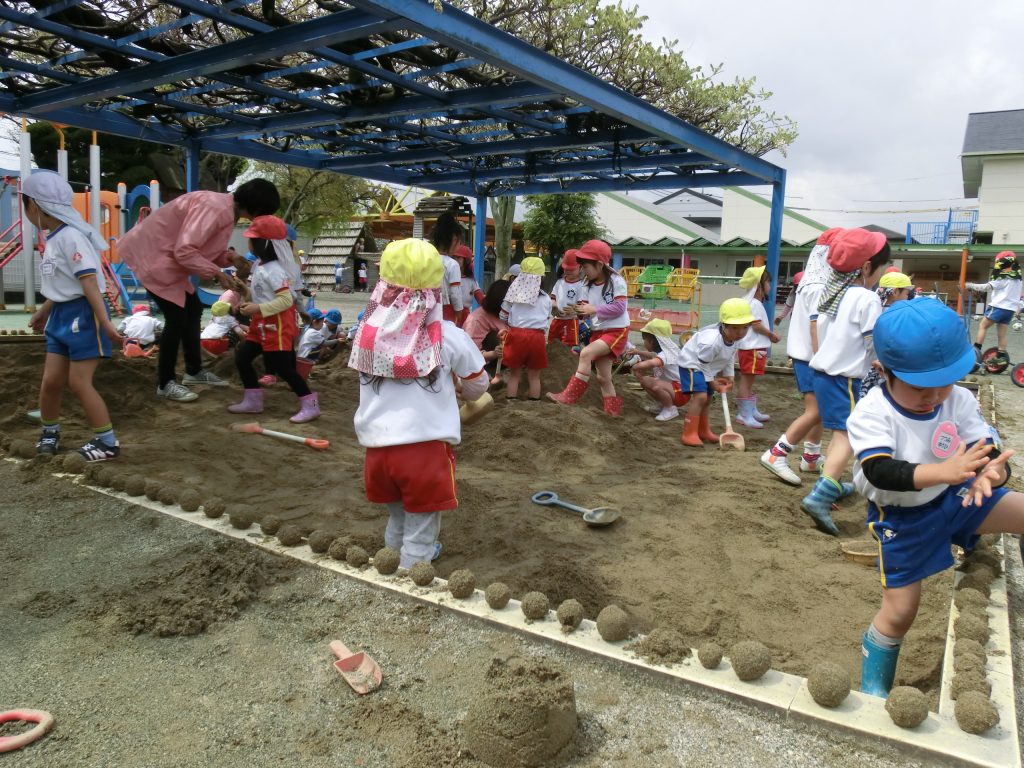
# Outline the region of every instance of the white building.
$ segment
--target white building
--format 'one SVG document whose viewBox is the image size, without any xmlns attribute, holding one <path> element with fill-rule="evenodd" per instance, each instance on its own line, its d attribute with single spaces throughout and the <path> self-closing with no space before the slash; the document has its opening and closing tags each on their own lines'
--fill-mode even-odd
<svg viewBox="0 0 1024 768">
<path fill-rule="evenodd" d="M 998 246 L 1024 243 L 1024 109 L 969 114 L 961 158 L 965 197 L 979 199 L 979 214 L 974 242 L 990 243 Z"/>
</svg>

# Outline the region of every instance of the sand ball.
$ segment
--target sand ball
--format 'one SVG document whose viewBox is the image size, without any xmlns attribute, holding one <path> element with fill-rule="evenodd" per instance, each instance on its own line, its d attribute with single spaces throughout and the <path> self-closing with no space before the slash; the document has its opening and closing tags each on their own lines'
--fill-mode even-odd
<svg viewBox="0 0 1024 768">
<path fill-rule="evenodd" d="M 475 593 L 475 576 L 469 569 L 459 569 L 450 574 L 447 584 L 448 589 L 452 596 L 458 599 L 466 599 Z"/>
<path fill-rule="evenodd" d="M 423 587 L 430 585 L 433 581 L 435 577 L 435 572 L 432 564 L 426 561 L 421 561 L 414 564 L 409 571 L 409 576 L 416 585 Z"/>
<path fill-rule="evenodd" d="M 185 489 L 180 495 L 178 502 L 182 510 L 188 512 L 196 512 L 199 508 L 201 504 L 201 498 L 198 492 L 193 489 Z"/>
<path fill-rule="evenodd" d="M 972 654 L 962 654 L 958 655 L 954 655 L 954 673 L 961 673 L 976 672 L 984 676 L 986 673 L 986 660 L 978 657 Z"/>
<path fill-rule="evenodd" d="M 969 605 L 960 610 L 958 617 L 971 617 L 983 623 L 987 626 L 989 621 L 989 617 L 987 611 L 982 607 L 974 605 Z"/>
<path fill-rule="evenodd" d="M 954 600 L 954 604 L 958 609 L 963 610 L 969 606 L 976 606 L 982 608 L 987 608 L 988 600 L 982 593 L 972 587 L 955 591 Z"/>
<path fill-rule="evenodd" d="M 98 485 L 99 475 L 102 470 L 105 469 L 101 464 L 93 462 L 95 463 L 89 463 L 84 472 L 84 477 L 89 484 L 94 485 Z"/>
<path fill-rule="evenodd" d="M 124 473 L 114 472 L 111 477 L 111 488 L 120 492 L 124 492 L 126 489 L 128 475 Z"/>
<path fill-rule="evenodd" d="M 741 641 L 731 647 L 729 657 L 734 671 L 739 679 L 743 681 L 752 681 L 760 678 L 771 669 L 771 655 L 769 649 L 762 643 L 758 641 Z"/>
<path fill-rule="evenodd" d="M 363 547 L 356 545 L 352 545 L 347 549 L 345 559 L 348 564 L 353 567 L 361 567 L 365 565 L 369 562 L 369 555 Z"/>
<path fill-rule="evenodd" d="M 614 605 L 610 605 L 602 609 L 596 620 L 597 628 L 601 637 L 607 642 L 617 642 L 627 639 L 630 633 L 630 623 L 628 615 L 620 608 Z"/>
<path fill-rule="evenodd" d="M 656 627 L 645 637 L 640 641 L 627 646 L 627 650 L 632 650 L 645 659 L 658 664 L 673 664 L 681 662 L 692 655 L 692 650 L 679 632 L 667 627 Z"/>
<path fill-rule="evenodd" d="M 703 667 L 707 669 L 716 669 L 720 664 L 724 654 L 724 650 L 718 643 L 708 641 L 702 644 L 698 649 L 698 658 Z"/>
<path fill-rule="evenodd" d="M 125 492 L 129 495 L 135 497 L 143 496 L 145 493 L 145 479 L 142 475 L 134 474 L 127 477 L 125 485 Z"/>
<path fill-rule="evenodd" d="M 987 679 L 984 670 L 973 669 L 959 672 L 954 675 L 951 682 L 951 689 L 950 696 L 953 700 L 957 700 L 962 694 L 968 691 L 977 691 L 988 697 L 991 693 L 991 684 Z"/>
<path fill-rule="evenodd" d="M 542 592 L 532 591 L 525 594 L 521 599 L 521 609 L 528 622 L 545 619 L 550 608 L 550 604 L 547 596 Z"/>
<path fill-rule="evenodd" d="M 966 691 L 956 700 L 955 709 L 955 717 L 961 729 L 968 733 L 977 734 L 983 733 L 996 725 L 1000 720 L 998 710 L 990 699 L 979 691 Z"/>
<path fill-rule="evenodd" d="M 12 446 L 12 453 L 17 456 L 22 458 L 31 459 L 37 456 L 36 448 L 34 443 L 27 441 L 16 441 Z"/>
<path fill-rule="evenodd" d="M 966 575 L 979 578 L 989 583 L 995 578 L 995 572 L 989 565 L 978 562 L 971 562 L 964 567 L 963 571 Z"/>
<path fill-rule="evenodd" d="M 289 547 L 296 546 L 302 543 L 303 537 L 303 532 L 297 525 L 284 525 L 278 530 L 277 535 L 278 542 L 283 546 Z"/>
<path fill-rule="evenodd" d="M 897 686 L 891 690 L 885 704 L 885 708 L 894 724 L 903 728 L 915 728 L 925 721 L 928 714 L 928 704 L 926 696 L 916 688 L 908 686 Z"/>
<path fill-rule="evenodd" d="M 955 640 L 953 651 L 954 655 L 954 659 L 966 656 L 972 656 L 978 659 L 983 663 L 986 661 L 986 652 L 982 644 L 975 640 L 964 638 L 960 638 Z"/>
<path fill-rule="evenodd" d="M 170 506 L 177 505 L 178 495 L 175 489 L 171 485 L 166 485 L 161 488 L 158 496 L 160 503 Z"/>
<path fill-rule="evenodd" d="M 980 592 L 987 598 L 991 595 L 990 579 L 985 579 L 983 574 L 967 574 L 958 581 L 956 588 L 957 590 L 970 589 L 974 589 Z"/>
<path fill-rule="evenodd" d="M 314 553 L 326 553 L 334 539 L 336 538 L 334 532 L 321 529 L 312 532 L 307 539 L 307 544 Z"/>
<path fill-rule="evenodd" d="M 226 506 L 224 502 L 218 499 L 211 499 L 204 502 L 203 507 L 204 514 L 209 518 L 214 519 L 221 517 L 226 512 Z"/>
<path fill-rule="evenodd" d="M 229 521 L 232 527 L 240 530 L 244 530 L 250 527 L 255 516 L 255 510 L 250 506 L 246 505 L 235 508 L 229 515 Z"/>
<path fill-rule="evenodd" d="M 283 524 L 282 520 L 278 517 L 273 515 L 269 515 L 260 522 L 260 527 L 263 534 L 270 536 L 275 535 L 279 530 Z"/>
<path fill-rule="evenodd" d="M 342 536 L 333 540 L 329 546 L 328 551 L 328 555 L 332 558 L 336 560 L 342 561 L 346 559 L 348 549 L 352 544 L 350 536 Z"/>
<path fill-rule="evenodd" d="M 156 480 L 150 479 L 145 480 L 145 488 L 144 488 L 146 497 L 152 501 L 158 501 L 163 488 L 161 484 Z"/>
<path fill-rule="evenodd" d="M 514 768 L 534 768 L 558 764 L 560 753 L 573 743 L 578 725 L 573 682 L 564 670 L 546 661 L 513 658 L 492 660 L 479 693 L 471 703 L 463 724 L 466 743 L 473 756 L 487 765 Z"/>
<path fill-rule="evenodd" d="M 563 632 L 568 633 L 578 628 L 584 616 L 584 609 L 581 603 L 574 599 L 567 599 L 559 605 L 556 612 L 556 616 L 561 626 Z"/>
<path fill-rule="evenodd" d="M 88 464 L 87 460 L 80 454 L 76 452 L 67 455 L 64 461 L 63 466 L 64 471 L 73 474 L 80 474 L 84 471 Z"/>
<path fill-rule="evenodd" d="M 971 565 L 978 564 L 987 566 L 995 576 L 999 576 L 1003 570 L 1001 557 L 994 551 L 987 548 L 973 551 L 965 561 Z"/>
<path fill-rule="evenodd" d="M 396 549 L 385 547 L 377 551 L 373 558 L 373 564 L 377 571 L 382 575 L 392 575 L 397 571 L 400 563 L 400 554 Z"/>
<path fill-rule="evenodd" d="M 118 473 L 113 468 L 107 467 L 102 467 L 97 473 L 97 484 L 105 487 L 112 488 L 116 477 Z"/>
<path fill-rule="evenodd" d="M 956 637 L 975 640 L 982 645 L 988 642 L 990 632 L 987 621 L 983 620 L 976 615 L 968 613 L 959 615 L 954 624 L 954 632 Z"/>
<path fill-rule="evenodd" d="M 491 609 L 500 610 L 506 607 L 511 597 L 511 590 L 507 585 L 501 582 L 494 582 L 487 587 L 484 593 L 485 599 Z"/>
<path fill-rule="evenodd" d="M 44 464 L 59 463 L 60 457 L 51 454 L 41 453 L 34 453 L 31 458 L 34 464 Z"/>
<path fill-rule="evenodd" d="M 807 679 L 809 692 L 815 701 L 821 706 L 831 708 L 839 706 L 847 697 L 851 689 L 851 681 L 849 671 L 839 665 L 831 662 L 823 662 L 814 667 Z"/>
</svg>

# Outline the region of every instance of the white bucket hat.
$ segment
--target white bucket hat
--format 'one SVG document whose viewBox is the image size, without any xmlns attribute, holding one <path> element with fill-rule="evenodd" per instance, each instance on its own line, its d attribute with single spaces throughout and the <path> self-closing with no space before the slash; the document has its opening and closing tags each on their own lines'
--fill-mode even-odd
<svg viewBox="0 0 1024 768">
<path fill-rule="evenodd" d="M 35 170 L 22 184 L 22 194 L 33 199 L 44 212 L 85 235 L 98 251 L 108 250 L 109 245 L 99 231 L 86 222 L 73 206 L 73 194 L 70 186 L 58 173 L 47 170 Z"/>
</svg>

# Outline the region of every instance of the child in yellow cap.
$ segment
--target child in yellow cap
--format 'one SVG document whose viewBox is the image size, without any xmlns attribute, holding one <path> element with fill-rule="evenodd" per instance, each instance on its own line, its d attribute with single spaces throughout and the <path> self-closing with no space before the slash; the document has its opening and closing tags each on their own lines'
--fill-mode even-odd
<svg viewBox="0 0 1024 768">
<path fill-rule="evenodd" d="M 641 358 L 641 362 L 632 365 L 632 372 L 636 375 L 643 389 L 655 402 L 648 410 L 656 414 L 655 419 L 659 421 L 667 421 L 676 418 L 679 414 L 679 407 L 686 404 L 690 398 L 680 390 L 678 358 L 680 354 L 680 348 L 673 337 L 671 324 L 665 319 L 653 319 L 647 323 L 641 331 L 644 349 L 635 350 L 635 354 Z M 650 370 L 652 375 L 641 375 Z"/>
<path fill-rule="evenodd" d="M 489 382 L 482 355 L 468 335 L 452 323 L 442 321 L 441 286 L 444 267 L 436 247 L 423 240 L 412 238 L 390 243 L 381 256 L 380 275 L 353 341 L 349 366 L 360 372 L 359 404 L 353 420 L 357 438 L 366 449 L 364 480 L 368 500 L 386 505 L 390 516 L 385 532 L 385 545 L 400 551 L 400 566 L 407 569 L 417 562 L 435 560 L 441 553 L 439 538 L 442 511 L 457 508 L 453 446 L 462 440 L 454 376 L 461 380 L 461 395 L 467 401 L 475 401 L 486 392 Z"/>
<path fill-rule="evenodd" d="M 549 295 L 541 289 L 541 281 L 546 270 L 544 262 L 539 257 L 525 257 L 521 263 L 521 272 L 513 281 L 502 304 L 500 318 L 508 323 L 509 329 L 504 345 L 502 362 L 508 370 L 506 399 L 514 402 L 517 398 L 522 369 L 526 367 L 529 400 L 538 402 L 541 398 L 541 386 L 540 371 L 547 368 L 546 337 L 550 317 L 551 303 Z"/>
<path fill-rule="evenodd" d="M 780 342 L 780 337 L 769 327 L 769 318 L 763 303 L 771 288 L 771 277 L 763 266 L 749 267 L 741 277 L 739 285 L 746 293 L 744 297 L 749 303 L 755 320 L 743 338 L 737 343 L 738 359 L 740 375 L 737 390 L 738 414 L 735 421 L 746 427 L 760 430 L 769 419 L 769 415 L 760 411 L 757 406 L 757 396 L 754 392 L 755 378 L 765 374 L 770 344 Z"/>
</svg>

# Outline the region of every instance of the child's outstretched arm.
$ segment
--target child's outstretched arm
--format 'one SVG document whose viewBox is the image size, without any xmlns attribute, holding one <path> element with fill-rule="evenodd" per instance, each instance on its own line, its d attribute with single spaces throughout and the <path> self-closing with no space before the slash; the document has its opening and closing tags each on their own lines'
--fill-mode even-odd
<svg viewBox="0 0 1024 768">
<path fill-rule="evenodd" d="M 861 457 L 861 467 L 869 483 L 878 489 L 901 492 L 921 490 L 938 485 L 958 485 L 976 477 L 979 469 L 992 461 L 988 454 L 995 448 L 992 444 L 982 440 L 969 447 L 962 441 L 954 454 L 942 462 L 918 464 L 893 458 L 890 452 L 865 452 Z"/>
</svg>

